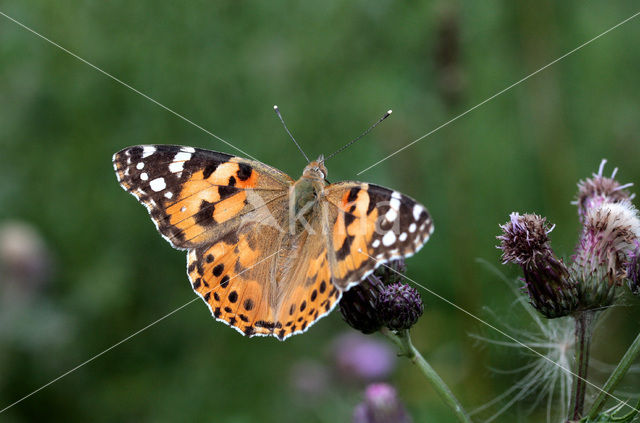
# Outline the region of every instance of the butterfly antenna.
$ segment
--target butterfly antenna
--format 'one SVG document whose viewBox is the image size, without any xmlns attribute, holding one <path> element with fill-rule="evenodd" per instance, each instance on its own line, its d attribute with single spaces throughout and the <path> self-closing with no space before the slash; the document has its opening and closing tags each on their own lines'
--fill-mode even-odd
<svg viewBox="0 0 640 423">
<path fill-rule="evenodd" d="M 284 127 L 284 128 L 299 150 L 305 158 L 309 164 L 310 160 L 309 159 L 300 146 L 294 138 L 286 125 L 282 117 L 278 107 L 277 105 L 274 105 L 274 109 L 281 122 Z"/>
<path fill-rule="evenodd" d="M 388 110 L 381 118 L 360 135 L 333 153 L 327 156 L 323 161 L 324 163 L 329 159 L 350 146 L 357 141 L 366 135 L 372 130 L 379 124 L 392 114 L 392 110 Z"/>
</svg>

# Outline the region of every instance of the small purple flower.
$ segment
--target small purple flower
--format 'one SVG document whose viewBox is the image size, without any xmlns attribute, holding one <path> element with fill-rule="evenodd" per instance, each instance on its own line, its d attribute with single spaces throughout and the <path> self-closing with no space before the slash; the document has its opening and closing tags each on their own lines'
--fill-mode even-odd
<svg viewBox="0 0 640 423">
<path fill-rule="evenodd" d="M 530 299 L 531 305 L 547 318 L 554 318 L 569 315 L 577 309 L 579 299 L 576 283 L 572 278 L 564 262 L 556 257 L 551 247 L 548 235 L 553 228 L 548 225 L 545 218 L 534 214 L 521 215 L 517 213 L 511 213 L 509 222 L 500 226 L 503 231 L 502 235 L 497 237 L 502 243 L 497 247 L 503 251 L 503 263 L 511 262 L 521 266 L 524 274 L 525 287 Z"/>
<path fill-rule="evenodd" d="M 385 326 L 392 330 L 406 330 L 413 326 L 418 320 L 423 313 L 424 307 L 420 294 L 415 288 L 401 282 L 398 282 L 386 287 L 378 299 L 378 308 L 382 316 Z"/>
<path fill-rule="evenodd" d="M 602 159 L 598 172 L 593 174 L 592 177 L 578 182 L 578 193 L 574 203 L 578 208 L 578 212 L 581 220 L 583 221 L 589 209 L 595 208 L 607 203 L 615 203 L 632 200 L 636 195 L 631 193 L 626 189 L 633 185 L 632 183 L 622 185 L 614 178 L 619 168 L 615 168 L 610 178 L 603 176 L 604 167 L 606 163 L 606 159 Z"/>
<path fill-rule="evenodd" d="M 337 338 L 333 346 L 336 367 L 340 376 L 346 378 L 367 381 L 379 380 L 386 379 L 391 373 L 395 367 L 396 360 L 396 356 L 387 343 L 354 332 L 350 332 L 342 335 Z"/>
<path fill-rule="evenodd" d="M 370 384 L 366 389 L 364 401 L 357 405 L 354 410 L 353 419 L 353 423 L 411 423 L 411 418 L 397 396 L 396 390 L 390 385 L 383 383 Z"/>
</svg>

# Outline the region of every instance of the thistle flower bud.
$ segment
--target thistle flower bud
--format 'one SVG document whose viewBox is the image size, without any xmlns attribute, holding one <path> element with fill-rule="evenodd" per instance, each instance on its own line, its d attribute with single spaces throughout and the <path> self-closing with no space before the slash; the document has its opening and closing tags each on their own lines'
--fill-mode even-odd
<svg viewBox="0 0 640 423">
<path fill-rule="evenodd" d="M 340 310 L 346 322 L 355 329 L 365 334 L 370 334 L 379 330 L 383 325 L 382 317 L 377 308 L 378 298 L 384 289 L 384 285 L 378 277 L 372 274 L 363 280 L 360 284 L 353 287 L 344 293 L 339 304 Z"/>
<path fill-rule="evenodd" d="M 408 329 L 414 325 L 423 313 L 424 307 L 421 297 L 418 291 L 409 285 L 402 283 L 396 283 L 386 287 L 378 299 L 378 308 L 384 323 L 390 330 L 401 330 Z"/>
<path fill-rule="evenodd" d="M 412 421 L 398 397 L 395 389 L 390 385 L 383 383 L 376 383 L 368 386 L 365 393 L 365 398 L 363 402 L 357 405 L 354 411 L 353 418 L 353 423 L 409 423 Z"/>
<path fill-rule="evenodd" d="M 626 189 L 634 184 L 630 183 L 622 185 L 614 179 L 618 169 L 616 167 L 609 178 L 602 175 L 606 163 L 606 159 L 602 159 L 598 172 L 593 174 L 592 177 L 578 182 L 578 193 L 576 199 L 571 203 L 577 205 L 580 218 L 583 221 L 589 209 L 596 208 L 606 203 L 615 203 L 632 200 L 635 196 Z"/>
<path fill-rule="evenodd" d="M 584 308 L 593 309 L 607 306 L 612 304 L 615 297 L 616 287 L 621 285 L 628 272 L 628 263 L 634 254 L 640 235 L 640 221 L 637 210 L 630 202 L 625 200 L 617 203 L 605 203 L 598 207 L 588 209 L 584 219 L 584 227 L 574 260 L 574 272 L 579 281 L 581 295 Z"/>
<path fill-rule="evenodd" d="M 510 215 L 510 221 L 500 226 L 504 234 L 497 237 L 502 243 L 497 247 L 503 251 L 502 258 L 504 263 L 512 262 L 521 266 L 524 274 L 525 288 L 529 296 L 531 305 L 547 318 L 554 318 L 568 315 L 577 309 L 579 297 L 576 285 L 563 261 L 556 257 L 551 247 L 548 235 L 552 229 L 543 217 L 533 214 L 521 215 L 515 212 Z"/>
</svg>

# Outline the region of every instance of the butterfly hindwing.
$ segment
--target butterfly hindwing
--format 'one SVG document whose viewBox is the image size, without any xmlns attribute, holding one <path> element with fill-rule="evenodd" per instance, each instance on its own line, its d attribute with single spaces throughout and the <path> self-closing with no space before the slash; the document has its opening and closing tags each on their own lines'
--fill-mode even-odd
<svg viewBox="0 0 640 423">
<path fill-rule="evenodd" d="M 146 206 L 159 232 L 176 248 L 193 248 L 218 237 L 221 232 L 226 233 L 226 227 L 237 224 L 240 217 L 254 209 L 286 195 L 288 187 L 293 181 L 282 172 L 263 164 L 222 153 L 188 147 L 168 145 L 144 145 L 126 148 L 114 155 L 113 162 L 120 185 Z"/>
<path fill-rule="evenodd" d="M 411 256 L 425 244 L 433 231 L 433 223 L 426 208 L 409 197 L 398 192 L 380 186 L 357 182 L 342 182 L 327 186 L 325 191 L 327 200 L 331 205 L 330 223 L 332 227 L 329 243 L 333 254 L 332 260 L 332 272 L 336 285 L 344 289 L 358 282 L 380 264 L 397 258 Z"/>
<path fill-rule="evenodd" d="M 292 236 L 287 235 L 284 245 L 296 246 L 292 251 L 287 253 L 280 263 L 280 268 L 285 270 L 279 272 L 278 281 L 280 292 L 276 307 L 276 329 L 273 334 L 280 339 L 284 339 L 292 335 L 306 331 L 313 324 L 332 310 L 340 299 L 342 293 L 333 283 L 329 262 L 326 236 L 322 228 L 320 203 L 309 220 L 309 229 Z"/>
<path fill-rule="evenodd" d="M 188 263 L 187 271 L 193 288 L 209 307 L 212 314 L 216 319 L 229 325 L 245 335 L 271 335 L 275 329 L 274 308 L 274 300 L 276 296 L 275 286 L 269 282 L 272 278 L 271 271 L 278 257 L 278 240 L 281 232 L 277 228 L 260 223 L 261 210 L 257 210 L 255 218 L 223 236 L 211 244 L 190 250 L 187 255 Z"/>
</svg>

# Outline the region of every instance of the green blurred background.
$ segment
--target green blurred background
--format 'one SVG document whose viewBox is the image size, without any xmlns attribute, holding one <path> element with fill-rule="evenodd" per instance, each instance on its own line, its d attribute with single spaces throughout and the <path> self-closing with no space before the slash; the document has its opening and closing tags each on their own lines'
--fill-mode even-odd
<svg viewBox="0 0 640 423">
<path fill-rule="evenodd" d="M 364 139 L 328 163 L 330 180 L 360 179 L 398 189 L 426 204 L 434 218 L 436 231 L 421 253 L 408 261 L 408 275 L 462 307 L 498 325 L 531 329 L 531 319 L 513 304 L 514 294 L 476 258 L 500 266 L 495 237 L 510 211 L 538 212 L 558 225 L 551 236 L 558 254 L 570 256 L 580 228 L 572 201 L 577 180 L 596 171 L 602 157 L 609 159 L 608 172 L 618 165 L 620 181 L 640 183 L 640 71 L 640 18 L 635 19 L 363 174 L 356 173 L 637 12 L 637 3 L 622 1 L 342 1 L 302 2 L 32 1 L 5 0 L 0 10 L 266 163 L 298 178 L 305 163 L 271 110 L 277 103 L 293 133 L 310 156 L 331 152 L 353 138 L 391 107 L 394 115 Z M 110 156 L 123 147 L 143 143 L 176 143 L 236 153 L 222 143 L 15 24 L 0 15 L 0 225 L 28 247 L 23 277 L 0 275 L 0 409 L 194 298 L 186 278 L 184 253 L 172 249 L 155 231 L 144 208 L 117 185 Z M 246 338 L 212 319 L 204 303 L 197 301 L 0 415 L 2 421 L 101 421 L 320 422 L 349 421 L 354 405 L 361 400 L 363 383 L 344 381 L 335 375 L 333 347 L 337 335 L 350 330 L 336 311 L 305 333 L 282 343 L 274 339 Z M 469 338 L 469 332 L 500 337 L 444 302 L 422 291 L 427 311 L 413 331 L 415 343 L 470 410 L 487 402 L 519 380 L 519 375 L 496 375 L 490 368 L 510 369 L 527 363 L 528 356 L 517 350 L 495 348 Z M 450 422 L 454 418 L 408 361 L 400 360 L 389 378 L 416 421 Z M 615 362 L 638 330 L 638 302 L 628 298 L 596 332 L 594 356 L 604 362 Z M 326 385 L 313 394 L 300 392 L 300 378 L 314 378 L 305 363 L 327 375 Z M 527 418 L 525 406 L 514 406 L 496 421 L 540 421 L 545 412 L 542 407 Z M 637 392 L 639 381 L 631 377 L 622 388 Z M 479 421 L 492 415 L 504 402 L 477 416 Z M 518 276 L 517 268 L 503 268 L 510 279 Z M 601 383 L 607 374 L 593 371 L 593 380 Z"/>
</svg>

